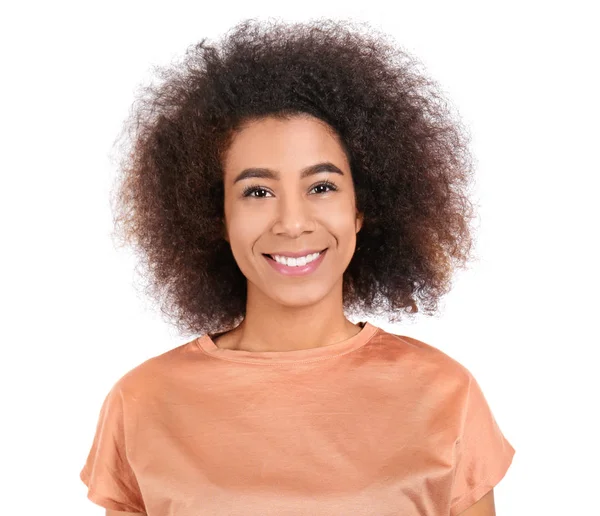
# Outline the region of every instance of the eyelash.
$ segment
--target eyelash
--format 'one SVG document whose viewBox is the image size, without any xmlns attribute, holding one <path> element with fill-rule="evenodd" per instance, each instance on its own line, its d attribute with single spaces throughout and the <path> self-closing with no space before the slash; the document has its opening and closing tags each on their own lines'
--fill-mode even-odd
<svg viewBox="0 0 600 516">
<path fill-rule="evenodd" d="M 255 185 L 250 185 L 243 190 L 243 197 L 250 197 L 253 192 L 260 191 L 267 191 L 266 188 Z M 326 186 L 331 189 L 328 191 L 336 191 L 337 187 L 332 183 L 328 181 L 326 181 L 313 185 L 311 190 L 320 186 Z M 258 198 L 266 198 L 264 197 L 255 197 Z M 327 193 L 326 191 L 322 193 Z"/>
</svg>

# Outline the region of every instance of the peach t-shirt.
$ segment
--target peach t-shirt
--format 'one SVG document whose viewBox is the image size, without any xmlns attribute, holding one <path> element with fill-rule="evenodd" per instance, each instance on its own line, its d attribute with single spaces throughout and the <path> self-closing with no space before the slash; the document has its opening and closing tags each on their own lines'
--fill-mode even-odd
<svg viewBox="0 0 600 516">
<path fill-rule="evenodd" d="M 145 513 L 150 516 L 238 516 L 347 515 L 456 516 L 481 498 L 503 478 L 516 452 L 501 432 L 476 380 L 465 367 L 438 349 L 413 338 L 394 335 L 366 322 L 360 332 L 350 339 L 323 347 L 292 351 L 254 352 L 219 348 L 207 334 L 150 359 L 128 372 L 112 387 L 102 406 L 93 443 L 80 477 L 88 487 L 88 499 L 108 509 Z"/>
</svg>

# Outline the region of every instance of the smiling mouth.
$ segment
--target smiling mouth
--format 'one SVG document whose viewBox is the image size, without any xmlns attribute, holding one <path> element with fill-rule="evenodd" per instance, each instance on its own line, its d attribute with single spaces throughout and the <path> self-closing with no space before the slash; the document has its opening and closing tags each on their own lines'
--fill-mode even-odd
<svg viewBox="0 0 600 516">
<path fill-rule="evenodd" d="M 265 253 L 261 253 L 266 257 L 273 261 L 282 265 L 292 266 L 292 267 L 296 266 L 297 267 L 307 265 L 321 257 L 328 248 L 327 247 L 318 252 L 304 256 L 293 257 L 280 255 L 274 255 Z M 274 257 L 277 256 L 277 259 Z"/>
</svg>

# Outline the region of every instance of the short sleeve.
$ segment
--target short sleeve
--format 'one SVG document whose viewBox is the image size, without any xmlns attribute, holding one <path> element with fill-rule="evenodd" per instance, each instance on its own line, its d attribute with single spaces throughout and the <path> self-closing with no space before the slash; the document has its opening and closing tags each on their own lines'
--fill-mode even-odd
<svg viewBox="0 0 600 516">
<path fill-rule="evenodd" d="M 117 382 L 105 399 L 102 405 L 92 445 L 85 464 L 80 473 L 80 478 L 88 488 L 88 498 L 93 502 L 107 509 L 126 512 L 146 512 L 140 490 L 135 474 L 128 460 L 128 442 L 126 434 L 126 422 L 127 412 L 123 393 Z"/>
<path fill-rule="evenodd" d="M 469 384 L 463 408 L 462 430 L 461 435 L 457 443 L 456 466 L 451 499 L 450 516 L 456 516 L 474 504 L 498 484 L 504 476 L 512 462 L 515 451 L 501 431 L 493 415 L 485 397 L 475 378 L 469 373 Z"/>
</svg>

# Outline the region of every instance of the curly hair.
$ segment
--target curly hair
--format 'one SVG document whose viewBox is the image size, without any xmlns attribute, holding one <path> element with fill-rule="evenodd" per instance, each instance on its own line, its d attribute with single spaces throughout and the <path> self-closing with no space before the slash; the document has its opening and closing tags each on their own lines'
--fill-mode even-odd
<svg viewBox="0 0 600 516">
<path fill-rule="evenodd" d="M 184 333 L 214 333 L 238 324 L 245 316 L 247 284 L 223 235 L 224 188 L 222 158 L 236 132 L 246 122 L 268 116 L 284 118 L 307 113 L 327 123 L 339 135 L 350 165 L 355 188 L 357 209 L 365 215 L 362 229 L 357 235 L 357 248 L 343 278 L 343 307 L 346 314 L 377 315 L 393 322 L 420 310 L 430 315 L 438 310 L 438 300 L 449 291 L 455 268 L 466 266 L 473 246 L 473 235 L 469 223 L 475 212 L 467 194 L 473 168 L 467 132 L 433 81 L 420 72 L 421 64 L 365 22 L 320 19 L 303 22 L 285 23 L 271 18 L 267 20 L 246 19 L 229 30 L 218 44 L 208 43 L 206 38 L 188 48 L 181 62 L 155 68 L 160 81 L 140 89 L 121 135 L 127 138 L 114 200 L 115 230 L 114 235 L 137 251 L 147 280 L 146 292 L 161 303 L 162 312 Z"/>
</svg>

